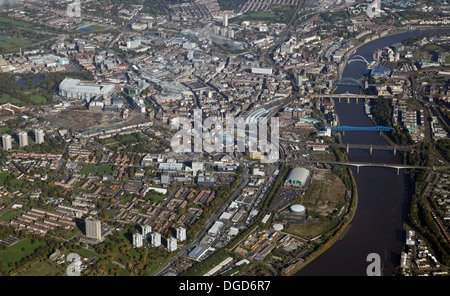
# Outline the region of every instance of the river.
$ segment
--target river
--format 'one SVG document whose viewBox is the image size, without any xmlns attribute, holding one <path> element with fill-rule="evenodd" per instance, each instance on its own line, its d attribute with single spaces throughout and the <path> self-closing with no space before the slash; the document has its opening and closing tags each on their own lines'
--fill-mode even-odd
<svg viewBox="0 0 450 296">
<path fill-rule="evenodd" d="M 397 176 L 397 171 L 391 168 L 369 167 L 361 167 L 358 174 L 356 168 L 352 170 L 357 185 L 358 197 L 358 203 L 355 215 L 344 236 L 326 251 L 294 275 L 299 276 L 365 276 L 367 268 L 372 261 L 368 262 L 366 257 L 371 253 L 376 253 L 380 255 L 381 261 L 381 271 L 383 276 L 390 276 L 394 274 L 395 268 L 399 265 L 402 246 L 404 239 L 403 223 L 406 215 L 406 196 L 405 175 L 402 169 Z M 370 42 L 358 48 L 354 54 L 364 56 L 370 63 L 374 51 L 407 39 L 413 37 L 438 32 L 450 32 L 450 29 L 427 29 L 410 31 L 381 38 Z M 359 126 L 374 126 L 365 113 L 363 99 L 357 105 L 354 99 L 348 104 L 345 99 L 340 103 L 335 99 L 336 111 L 340 121 L 340 125 Z M 373 150 L 372 157 L 368 150 L 350 149 L 349 156 L 350 161 L 389 163 L 401 163 L 400 154 L 395 157 L 392 151 Z M 376 132 L 346 132 L 342 139 L 343 143 L 362 144 L 387 145 L 384 139 Z M 354 62 L 346 65 L 342 77 L 361 78 L 366 68 L 366 64 L 359 62 Z M 359 93 L 358 87 L 339 86 L 335 93 Z"/>
</svg>

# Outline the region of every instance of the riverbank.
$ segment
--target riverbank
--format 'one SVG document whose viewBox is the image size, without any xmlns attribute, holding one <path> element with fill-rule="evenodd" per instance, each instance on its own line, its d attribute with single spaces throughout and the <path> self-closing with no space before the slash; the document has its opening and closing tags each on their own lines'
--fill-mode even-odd
<svg viewBox="0 0 450 296">
<path fill-rule="evenodd" d="M 289 271 L 286 275 L 290 276 L 295 274 L 312 262 L 323 253 L 331 247 L 338 241 L 344 237 L 353 219 L 356 212 L 358 201 L 358 196 L 356 182 L 353 175 L 352 171 L 348 167 L 348 172 L 350 176 L 352 186 L 351 191 L 351 198 L 347 214 L 343 217 L 341 222 L 333 229 L 327 233 L 332 233 L 329 239 L 325 242 L 309 255 L 306 257 L 305 261 L 301 262 L 300 264 Z"/>
</svg>

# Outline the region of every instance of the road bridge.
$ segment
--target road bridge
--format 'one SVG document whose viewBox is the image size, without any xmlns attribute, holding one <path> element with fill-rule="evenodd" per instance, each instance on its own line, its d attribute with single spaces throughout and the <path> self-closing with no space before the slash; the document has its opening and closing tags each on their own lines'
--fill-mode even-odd
<svg viewBox="0 0 450 296">
<path fill-rule="evenodd" d="M 339 165 L 352 166 L 357 168 L 357 173 L 359 173 L 360 167 L 380 167 L 391 168 L 396 169 L 398 176 L 400 169 L 412 169 L 435 170 L 445 170 L 450 168 L 450 166 L 430 166 L 408 165 L 388 163 L 381 163 L 359 162 L 351 162 L 329 161 L 307 160 L 285 160 L 281 162 L 292 164 L 316 164 L 316 165 L 320 164 Z"/>
<path fill-rule="evenodd" d="M 340 94 L 314 94 L 310 95 L 311 98 L 315 98 L 320 100 L 318 101 L 323 101 L 324 99 L 328 99 L 330 100 L 335 99 L 339 99 L 338 100 L 340 104 L 342 99 L 346 99 L 349 104 L 351 99 L 355 99 L 357 104 L 358 104 L 359 99 L 364 99 L 364 103 L 368 103 L 370 99 L 378 99 L 378 97 L 379 96 L 375 95 L 355 94 L 347 92 L 346 93 Z"/>
</svg>

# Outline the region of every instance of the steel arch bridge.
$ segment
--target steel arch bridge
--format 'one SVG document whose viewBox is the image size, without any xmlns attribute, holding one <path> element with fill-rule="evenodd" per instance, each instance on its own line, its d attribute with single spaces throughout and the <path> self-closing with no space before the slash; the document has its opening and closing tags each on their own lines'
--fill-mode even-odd
<svg viewBox="0 0 450 296">
<path fill-rule="evenodd" d="M 364 85 L 358 80 L 354 79 L 356 78 L 348 77 L 344 77 L 335 83 L 335 85 L 354 86 L 358 86 L 363 89 L 364 89 Z"/>
<path fill-rule="evenodd" d="M 367 64 L 365 65 L 367 65 L 371 64 L 362 56 L 360 55 L 356 55 L 354 56 L 350 59 L 349 59 L 348 63 L 355 62 L 363 62 Z"/>
<path fill-rule="evenodd" d="M 382 131 L 386 132 L 390 131 L 395 130 L 394 128 L 390 127 L 380 126 L 366 127 L 362 127 L 344 126 L 339 126 L 335 127 L 331 127 L 331 130 L 334 131 L 357 131 L 378 132 Z"/>
</svg>

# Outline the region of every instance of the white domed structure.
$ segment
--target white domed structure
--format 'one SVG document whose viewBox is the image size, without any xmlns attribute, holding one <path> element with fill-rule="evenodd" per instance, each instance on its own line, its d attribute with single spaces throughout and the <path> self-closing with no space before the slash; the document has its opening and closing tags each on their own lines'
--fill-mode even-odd
<svg viewBox="0 0 450 296">
<path fill-rule="evenodd" d="M 305 214 L 306 210 L 306 209 L 303 205 L 297 204 L 290 206 L 290 210 L 292 214 L 297 215 L 301 215 Z"/>
<path fill-rule="evenodd" d="M 294 187 L 302 187 L 306 182 L 311 172 L 307 169 L 299 167 L 290 170 L 289 174 L 287 175 L 285 183 L 286 183 Z"/>
<path fill-rule="evenodd" d="M 274 224 L 273 227 L 273 229 L 279 231 L 283 229 L 284 228 L 282 224 Z"/>
</svg>

